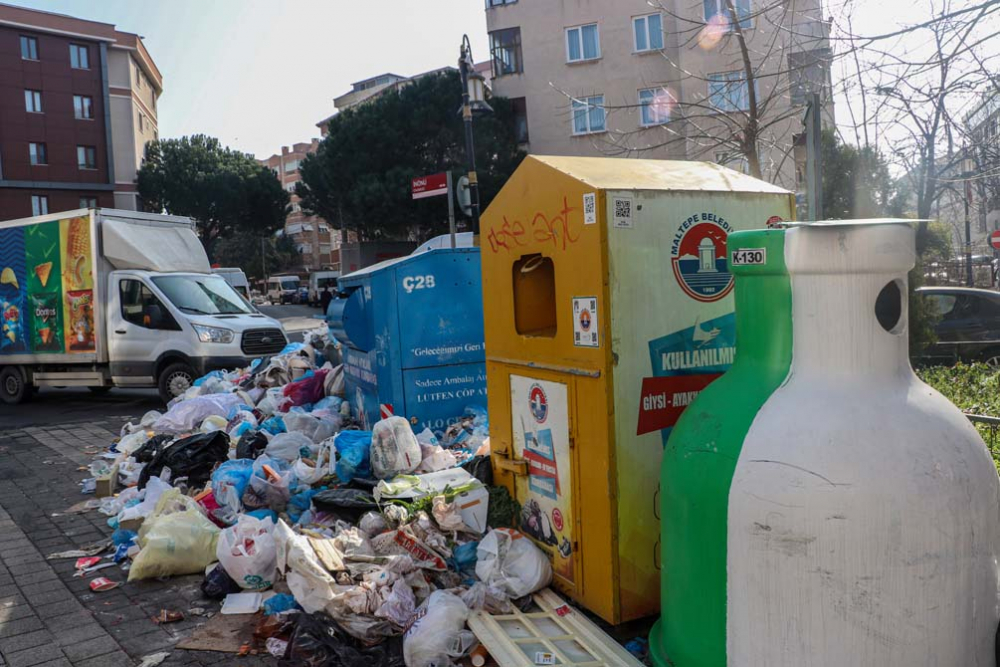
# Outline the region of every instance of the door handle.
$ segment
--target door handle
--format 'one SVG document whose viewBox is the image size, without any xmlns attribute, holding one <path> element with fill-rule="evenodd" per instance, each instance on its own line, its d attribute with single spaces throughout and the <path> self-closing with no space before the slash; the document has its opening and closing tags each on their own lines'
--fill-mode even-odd
<svg viewBox="0 0 1000 667">
<path fill-rule="evenodd" d="M 116 329 L 115 332 L 117 334 L 125 334 L 126 332 L 126 330 L 122 329 Z"/>
</svg>

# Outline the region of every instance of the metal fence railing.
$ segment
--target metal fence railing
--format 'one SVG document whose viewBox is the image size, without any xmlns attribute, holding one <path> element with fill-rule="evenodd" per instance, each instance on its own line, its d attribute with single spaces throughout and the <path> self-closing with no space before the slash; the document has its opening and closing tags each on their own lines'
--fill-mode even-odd
<svg viewBox="0 0 1000 667">
<path fill-rule="evenodd" d="M 972 423 L 976 425 L 981 435 L 983 435 L 990 449 L 991 453 L 996 459 L 997 453 L 997 435 L 1000 430 L 1000 417 L 982 415 L 966 414 L 966 416 Z M 985 435 L 984 431 L 989 434 L 988 440 Z"/>
</svg>

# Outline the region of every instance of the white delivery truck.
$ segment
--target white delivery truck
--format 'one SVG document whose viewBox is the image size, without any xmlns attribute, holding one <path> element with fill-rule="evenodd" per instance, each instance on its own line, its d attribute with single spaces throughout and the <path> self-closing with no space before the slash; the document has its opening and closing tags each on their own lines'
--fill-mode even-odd
<svg viewBox="0 0 1000 667">
<path fill-rule="evenodd" d="M 243 270 L 237 267 L 221 267 L 211 269 L 212 273 L 223 277 L 226 281 L 231 286 L 246 299 L 249 301 L 251 297 L 250 292 L 250 286 L 246 275 Z"/>
<path fill-rule="evenodd" d="M 267 290 L 266 295 L 272 304 L 278 304 L 283 305 L 289 303 L 296 303 L 300 300 L 299 293 L 301 281 L 298 276 L 290 275 L 270 276 L 266 282 Z"/>
<path fill-rule="evenodd" d="M 331 294 L 336 294 L 337 288 L 337 282 L 340 275 L 340 271 L 317 271 L 309 274 L 308 305 L 318 307 L 321 301 L 321 294 L 324 288 L 328 288 Z"/>
<path fill-rule="evenodd" d="M 99 392 L 112 387 L 157 387 L 164 402 L 184 392 L 196 378 L 212 370 L 245 366 L 251 359 L 279 352 L 287 343 L 279 322 L 261 314 L 238 295 L 221 276 L 213 275 L 206 255 L 189 218 L 107 209 L 80 210 L 0 222 L 0 401 L 10 404 L 20 403 L 38 386 L 88 386 Z"/>
</svg>

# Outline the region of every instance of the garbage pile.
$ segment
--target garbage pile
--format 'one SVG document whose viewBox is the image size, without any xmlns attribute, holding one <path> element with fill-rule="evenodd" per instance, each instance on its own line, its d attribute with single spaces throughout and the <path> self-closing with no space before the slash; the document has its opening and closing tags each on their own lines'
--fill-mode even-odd
<svg viewBox="0 0 1000 667">
<path fill-rule="evenodd" d="M 483 408 L 471 405 L 444 433 L 414 432 L 406 418 L 391 416 L 364 432 L 344 399 L 343 367 L 333 365 L 335 346 L 320 328 L 273 357 L 255 360 L 247 369 L 208 373 L 162 413 L 152 411 L 123 427 L 119 441 L 90 466 L 93 476 L 82 484 L 115 531 L 113 561 L 128 569 L 128 581 L 204 572 L 203 594 L 223 602 L 221 614 L 256 614 L 255 647 L 295 665 L 404 665 L 408 667 L 443 667 L 482 648 L 465 623 L 473 612 L 509 613 L 551 582 L 552 570 L 546 556 L 514 528 L 521 512 L 504 488 L 492 487 L 487 416 Z"/>
</svg>

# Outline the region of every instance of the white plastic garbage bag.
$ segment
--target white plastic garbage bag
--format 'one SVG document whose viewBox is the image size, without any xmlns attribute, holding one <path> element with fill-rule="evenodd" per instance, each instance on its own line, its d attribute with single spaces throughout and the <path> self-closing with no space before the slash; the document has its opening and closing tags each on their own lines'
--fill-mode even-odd
<svg viewBox="0 0 1000 667">
<path fill-rule="evenodd" d="M 260 519 L 241 513 L 236 525 L 224 529 L 219 538 L 216 553 L 219 562 L 231 578 L 244 589 L 253 590 L 264 590 L 272 586 L 277 573 L 277 548 L 273 535 L 274 525 L 270 518 Z"/>
<path fill-rule="evenodd" d="M 400 474 L 412 472 L 421 462 L 421 449 L 407 419 L 397 416 L 392 416 L 375 424 L 372 431 L 371 456 L 371 464 L 374 475 L 380 479 L 388 479 Z"/>
<path fill-rule="evenodd" d="M 403 646 L 404 660 L 407 667 L 449 667 L 455 664 L 453 659 L 462 657 L 473 643 L 472 633 L 463 629 L 470 612 L 460 597 L 446 591 L 440 590 L 432 593 L 425 603 L 417 613 L 417 619 L 404 636 Z"/>
<path fill-rule="evenodd" d="M 151 436 L 152 432 L 144 430 L 137 430 L 122 438 L 117 444 L 116 449 L 125 456 L 129 456 L 140 448 Z"/>
<path fill-rule="evenodd" d="M 157 433 L 180 433 L 192 431 L 202 424 L 205 418 L 214 415 L 227 416 L 231 410 L 241 403 L 241 398 L 236 394 L 213 394 L 204 396 L 198 396 L 176 403 L 152 425 L 151 430 Z"/>
<path fill-rule="evenodd" d="M 340 595 L 339 588 L 332 577 L 319 562 L 312 547 L 304 536 L 295 533 L 283 520 L 279 520 L 273 532 L 277 553 L 276 563 L 279 571 L 285 574 L 286 581 L 292 594 L 307 613 L 314 613 L 330 606 Z"/>
<path fill-rule="evenodd" d="M 480 542 L 477 551 L 476 575 L 484 582 L 502 590 L 512 598 L 519 598 L 546 587 L 551 582 L 552 576 L 551 564 L 541 550 L 537 547 L 523 534 L 515 530 L 504 528 L 498 528 L 490 531 Z"/>
<path fill-rule="evenodd" d="M 297 460 L 305 451 L 310 456 L 314 456 L 317 448 L 311 439 L 302 433 L 298 432 L 280 433 L 274 436 L 266 447 L 265 452 L 268 456 L 290 462 Z M 289 415 L 285 417 L 287 425 L 287 419 L 292 416 Z"/>
</svg>

